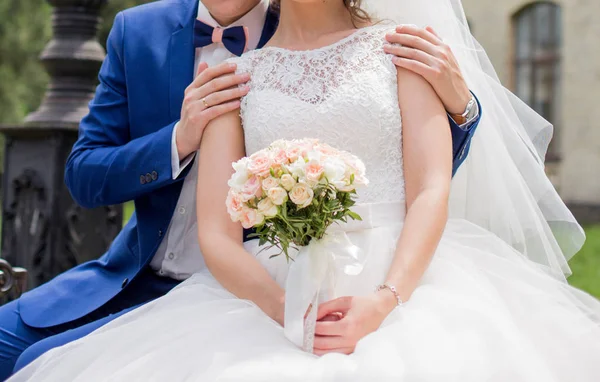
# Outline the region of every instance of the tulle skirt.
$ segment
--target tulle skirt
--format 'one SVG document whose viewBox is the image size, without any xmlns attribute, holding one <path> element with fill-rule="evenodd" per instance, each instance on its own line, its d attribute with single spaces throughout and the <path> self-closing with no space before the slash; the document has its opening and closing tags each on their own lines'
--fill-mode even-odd
<svg viewBox="0 0 600 382">
<path fill-rule="evenodd" d="M 12 381 L 261 381 L 458 381 L 546 381 L 600 381 L 600 302 L 554 277 L 488 232 L 463 220 L 450 220 L 432 262 L 410 300 L 389 315 L 378 330 L 362 339 L 352 355 L 331 354 L 319 357 L 301 350 L 284 336 L 283 329 L 250 301 L 240 300 L 223 288 L 207 270 L 198 273 L 163 297 L 113 321 L 85 338 L 49 352 L 14 376 Z M 363 271 L 358 275 L 337 277 L 335 295 L 366 295 L 383 282 L 393 256 L 396 242 L 402 228 L 403 206 L 398 203 L 366 206 L 362 222 L 352 223 L 344 227 L 351 241 L 368 254 Z M 273 252 L 264 251 L 253 241 L 245 244 L 247 250 L 257 256 L 277 282 L 284 286 L 289 265 L 283 257 L 268 259 Z"/>
</svg>

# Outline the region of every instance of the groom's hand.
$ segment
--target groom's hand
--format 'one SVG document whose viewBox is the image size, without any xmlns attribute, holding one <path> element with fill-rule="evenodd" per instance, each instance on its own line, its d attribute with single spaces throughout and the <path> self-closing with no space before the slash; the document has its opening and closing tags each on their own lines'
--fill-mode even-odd
<svg viewBox="0 0 600 382">
<path fill-rule="evenodd" d="M 210 68 L 206 63 L 200 63 L 198 69 L 198 73 L 194 80 L 186 89 L 181 111 L 181 117 L 176 133 L 176 142 L 179 159 L 182 160 L 199 149 L 203 132 L 210 121 L 224 114 L 236 109 L 240 106 L 240 98 L 248 93 L 248 88 L 238 86 L 249 81 L 249 74 L 235 74 L 236 65 L 231 63 L 223 63 Z"/>
<path fill-rule="evenodd" d="M 397 26 L 395 33 L 388 34 L 386 38 L 389 43 L 398 45 L 385 45 L 384 49 L 388 53 L 394 55 L 393 61 L 396 66 L 404 68 L 420 75 L 431 84 L 443 103 L 447 111 L 452 114 L 462 114 L 471 98 L 471 94 L 462 74 L 457 61 L 450 47 L 442 41 L 432 27 L 422 28 L 412 25 Z"/>
</svg>

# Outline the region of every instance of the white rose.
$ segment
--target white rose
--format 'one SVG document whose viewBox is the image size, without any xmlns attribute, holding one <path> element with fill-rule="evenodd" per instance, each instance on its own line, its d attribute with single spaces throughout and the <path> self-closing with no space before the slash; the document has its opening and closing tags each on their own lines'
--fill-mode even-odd
<svg viewBox="0 0 600 382">
<path fill-rule="evenodd" d="M 307 151 L 306 157 L 307 161 L 313 163 L 317 163 L 321 162 L 322 156 L 323 156 L 321 152 L 316 150 L 312 150 L 308 152 Z"/>
<path fill-rule="evenodd" d="M 233 163 L 232 166 L 235 172 L 231 177 L 228 183 L 229 187 L 236 191 L 240 191 L 248 180 L 250 176 L 247 166 L 249 162 L 249 158 L 243 158 L 238 161 Z"/>
<path fill-rule="evenodd" d="M 278 206 L 281 205 L 287 201 L 288 195 L 287 191 L 284 189 L 280 187 L 275 187 L 268 190 L 267 194 L 272 203 Z"/>
<path fill-rule="evenodd" d="M 353 174 L 354 176 L 354 182 L 358 185 L 364 185 L 368 183 L 368 181 L 366 178 L 366 169 L 364 164 L 361 160 L 354 156 L 350 154 L 346 154 L 344 158 L 347 165 L 346 175 L 346 179 L 350 180 Z"/>
<path fill-rule="evenodd" d="M 292 188 L 296 183 L 295 179 L 289 174 L 283 174 L 280 181 L 281 185 L 285 190 L 290 191 Z"/>
<path fill-rule="evenodd" d="M 305 173 L 306 162 L 302 158 L 298 158 L 297 160 L 288 166 L 288 169 L 291 174 L 296 178 L 302 179 L 304 177 Z"/>
<path fill-rule="evenodd" d="M 259 202 L 257 206 L 259 212 L 265 216 L 267 218 L 275 217 L 278 213 L 278 208 L 269 198 L 265 198 Z"/>
<path fill-rule="evenodd" d="M 324 170 L 324 174 L 327 179 L 330 183 L 337 184 L 343 180 L 345 175 L 347 166 L 345 162 L 341 159 L 336 157 L 330 157 L 325 160 L 323 164 Z"/>
<path fill-rule="evenodd" d="M 262 186 L 263 190 L 267 191 L 271 189 L 272 188 L 277 187 L 279 184 L 279 180 L 273 177 L 268 177 L 262 181 Z"/>
<path fill-rule="evenodd" d="M 277 140 L 270 145 L 270 148 L 286 150 L 288 146 L 288 141 L 282 139 L 278 139 L 280 140 Z"/>
<path fill-rule="evenodd" d="M 313 199 L 314 193 L 312 189 L 306 184 L 303 183 L 299 183 L 294 186 L 290 192 L 289 196 L 291 201 L 295 204 L 302 208 L 306 207 L 311 204 Z"/>
</svg>

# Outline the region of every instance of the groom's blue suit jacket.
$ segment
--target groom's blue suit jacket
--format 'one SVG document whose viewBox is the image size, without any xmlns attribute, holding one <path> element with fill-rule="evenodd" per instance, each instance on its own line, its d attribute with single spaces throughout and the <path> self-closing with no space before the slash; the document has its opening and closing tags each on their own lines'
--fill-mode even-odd
<svg viewBox="0 0 600 382">
<path fill-rule="evenodd" d="M 19 303 L 21 316 L 25 323 L 34 327 L 47 327 L 69 322 L 82 317 L 102 306 L 114 297 L 150 262 L 166 232 L 179 197 L 185 173 L 176 180 L 172 180 L 171 159 L 171 141 L 173 128 L 179 118 L 185 88 L 192 82 L 194 64 L 193 27 L 199 0 L 163 0 L 127 10 L 117 15 L 107 43 L 107 55 L 99 74 L 99 85 L 89 107 L 89 113 L 80 124 L 79 137 L 67 162 L 65 180 L 74 199 L 84 207 L 92 208 L 135 200 L 135 213 L 114 241 L 107 253 L 100 258 L 80 265 L 22 296 Z M 456 169 L 466 156 L 475 126 L 464 132 L 451 120 Z M 273 34 L 278 21 L 275 12 L 269 12 L 259 47 L 264 45 Z"/>
</svg>

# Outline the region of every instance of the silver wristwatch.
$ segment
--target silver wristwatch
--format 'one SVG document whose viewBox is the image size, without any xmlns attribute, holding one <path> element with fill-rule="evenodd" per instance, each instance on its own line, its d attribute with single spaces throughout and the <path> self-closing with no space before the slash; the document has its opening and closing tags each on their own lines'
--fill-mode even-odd
<svg viewBox="0 0 600 382">
<path fill-rule="evenodd" d="M 462 125 L 466 123 L 472 119 L 476 115 L 477 111 L 477 103 L 475 97 L 472 95 L 465 109 L 464 113 L 460 114 L 449 114 L 452 118 L 458 125 Z"/>
</svg>

